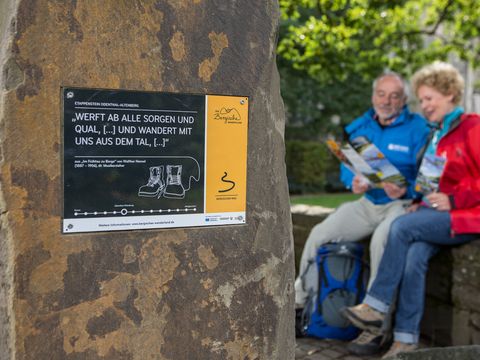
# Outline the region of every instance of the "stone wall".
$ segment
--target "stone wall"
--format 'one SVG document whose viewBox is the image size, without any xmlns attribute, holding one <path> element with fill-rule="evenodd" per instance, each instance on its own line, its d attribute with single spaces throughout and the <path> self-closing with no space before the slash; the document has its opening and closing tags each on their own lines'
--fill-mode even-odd
<svg viewBox="0 0 480 360">
<path fill-rule="evenodd" d="M 480 344 L 480 240 L 468 244 L 444 250 L 432 259 L 427 280 L 427 297 L 425 314 L 422 324 L 422 332 L 431 339 L 432 343 L 442 345 L 459 345 Z"/>
<path fill-rule="evenodd" d="M 462 246 L 445 248 L 431 260 L 427 278 L 426 307 L 421 327 L 421 331 L 425 342 L 431 345 L 443 345 L 441 346 L 480 344 L 480 240 Z M 312 227 L 324 220 L 333 209 L 318 208 L 298 205 L 292 207 L 293 232 L 295 247 L 295 257 L 298 265 L 303 245 Z"/>
<path fill-rule="evenodd" d="M 0 353 L 1 360 L 84 359 L 293 359 L 294 346 L 293 291 L 293 255 L 288 191 L 285 173 L 283 136 L 284 116 L 275 61 L 275 52 L 279 13 L 277 1 L 172 0 L 118 1 L 5 0 L 0 3 L 1 49 L 0 114 L 1 140 Z M 60 225 L 62 207 L 60 86 L 249 96 L 250 107 L 248 148 L 247 223 L 241 226 L 62 235 Z"/>
<path fill-rule="evenodd" d="M 299 205 L 291 205 L 292 227 L 294 242 L 294 246 L 296 270 L 296 274 L 298 274 L 298 268 L 303 248 L 311 229 L 317 224 L 324 220 L 334 209 L 317 206 Z"/>
<path fill-rule="evenodd" d="M 407 353 L 401 353 L 389 359 L 393 360 L 476 360 L 480 358 L 480 346 L 459 346 L 457 347 L 425 349 L 424 349 L 413 352 Z"/>
</svg>

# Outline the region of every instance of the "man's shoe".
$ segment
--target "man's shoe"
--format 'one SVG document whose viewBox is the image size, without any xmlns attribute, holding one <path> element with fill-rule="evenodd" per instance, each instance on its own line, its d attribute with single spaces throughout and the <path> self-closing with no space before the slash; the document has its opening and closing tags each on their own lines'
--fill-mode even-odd
<svg viewBox="0 0 480 360">
<path fill-rule="evenodd" d="M 391 357 L 393 357 L 400 353 L 409 352 L 410 352 L 414 351 L 418 349 L 418 345 L 416 344 L 411 344 L 395 341 L 390 348 L 387 353 L 386 352 L 382 358 L 383 359 L 387 359 Z"/>
<path fill-rule="evenodd" d="M 298 338 L 302 338 L 306 336 L 305 330 L 304 317 L 304 309 L 299 307 L 297 308 L 296 306 L 295 311 L 295 337 Z"/>
<path fill-rule="evenodd" d="M 363 330 L 367 330 L 373 334 L 378 335 L 382 334 L 381 328 L 386 315 L 372 308 L 366 304 L 360 304 L 355 306 L 343 308 L 341 312 L 347 319 L 351 321 L 353 325 Z"/>
<path fill-rule="evenodd" d="M 367 331 L 362 331 L 358 337 L 347 345 L 347 349 L 350 353 L 361 356 L 366 356 L 378 354 L 385 346 L 384 335 L 376 335 L 371 333 Z M 391 339 L 391 336 L 388 337 Z"/>
</svg>

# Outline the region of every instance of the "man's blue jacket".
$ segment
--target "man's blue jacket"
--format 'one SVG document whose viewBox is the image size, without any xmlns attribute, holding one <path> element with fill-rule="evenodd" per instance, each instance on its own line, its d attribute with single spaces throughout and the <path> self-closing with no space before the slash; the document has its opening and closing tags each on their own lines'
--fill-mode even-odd
<svg viewBox="0 0 480 360">
<path fill-rule="evenodd" d="M 408 183 L 407 188 L 407 192 L 403 198 L 411 198 L 415 197 L 414 185 L 417 172 L 417 156 L 419 152 L 425 145 L 429 133 L 429 129 L 427 123 L 423 117 L 416 113 L 411 113 L 406 105 L 401 113 L 393 123 L 383 128 L 374 117 L 375 115 L 373 108 L 368 111 L 348 125 L 345 130 L 350 140 L 360 136 L 365 136 L 368 140 L 376 145 L 379 149 L 388 159 L 405 177 Z M 369 189 L 365 195 L 373 204 L 385 204 L 393 200 L 386 195 L 383 189 Z M 350 189 L 353 178 L 353 173 L 343 166 L 341 168 L 341 181 Z"/>
</svg>

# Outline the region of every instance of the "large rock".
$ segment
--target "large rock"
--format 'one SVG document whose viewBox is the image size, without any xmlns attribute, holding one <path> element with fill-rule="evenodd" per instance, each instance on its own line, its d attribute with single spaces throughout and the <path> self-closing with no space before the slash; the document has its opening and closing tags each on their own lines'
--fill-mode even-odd
<svg viewBox="0 0 480 360">
<path fill-rule="evenodd" d="M 284 116 L 275 61 L 276 36 L 279 14 L 277 1 L 172 0 L 102 1 L 5 0 L 0 3 L 1 56 L 2 72 L 0 101 L 1 144 L 0 359 L 139 359 L 288 359 L 294 357 L 293 290 L 294 265 L 288 192 L 285 173 L 283 137 Z M 178 92 L 246 95 L 250 100 L 248 151 L 247 225 L 191 229 L 135 231 L 62 236 L 60 224 L 62 198 L 61 177 L 61 123 L 60 86 Z"/>
</svg>

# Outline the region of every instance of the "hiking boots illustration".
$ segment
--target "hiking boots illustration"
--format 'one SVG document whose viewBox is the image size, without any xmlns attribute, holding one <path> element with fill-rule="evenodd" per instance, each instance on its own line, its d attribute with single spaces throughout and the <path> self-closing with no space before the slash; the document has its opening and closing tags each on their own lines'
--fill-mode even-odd
<svg viewBox="0 0 480 360">
<path fill-rule="evenodd" d="M 171 199 L 184 199 L 186 191 L 182 184 L 181 178 L 182 170 L 182 165 L 166 165 L 166 182 L 164 179 L 164 165 L 150 167 L 150 177 L 147 184 L 140 187 L 138 191 L 138 196 L 147 197 L 155 197 L 160 198 L 163 194 L 163 197 Z"/>
<path fill-rule="evenodd" d="M 165 189 L 165 185 L 163 171 L 164 173 L 164 166 L 155 166 L 150 168 L 150 177 L 147 184 L 140 187 L 138 191 L 138 196 L 147 197 L 160 197 Z"/>
<path fill-rule="evenodd" d="M 182 165 L 167 165 L 166 169 L 167 177 L 166 186 L 163 195 L 165 198 L 176 199 L 180 199 L 184 198 L 185 194 L 185 190 L 183 186 L 181 181 Z"/>
</svg>

